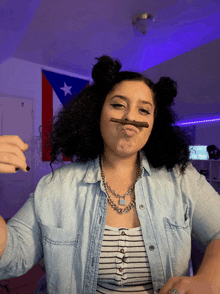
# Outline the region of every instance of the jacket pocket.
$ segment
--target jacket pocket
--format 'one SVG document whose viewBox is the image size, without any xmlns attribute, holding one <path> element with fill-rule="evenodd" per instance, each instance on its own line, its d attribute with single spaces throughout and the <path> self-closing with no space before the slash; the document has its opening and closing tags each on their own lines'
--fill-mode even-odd
<svg viewBox="0 0 220 294">
<path fill-rule="evenodd" d="M 188 275 L 188 267 L 189 261 L 191 257 L 191 236 L 190 219 L 186 217 L 182 220 L 177 220 L 170 218 L 164 217 L 164 227 L 168 245 L 169 251 L 169 255 L 171 258 L 171 276 Z"/>
<path fill-rule="evenodd" d="M 42 231 L 42 241 L 44 253 L 45 266 L 47 275 L 47 285 L 49 293 L 59 291 L 63 293 L 69 293 L 71 286 L 71 279 L 72 269 L 76 251 L 80 236 L 80 234 L 75 231 L 71 231 L 60 228 L 52 227 L 47 226 L 40 223 Z"/>
</svg>

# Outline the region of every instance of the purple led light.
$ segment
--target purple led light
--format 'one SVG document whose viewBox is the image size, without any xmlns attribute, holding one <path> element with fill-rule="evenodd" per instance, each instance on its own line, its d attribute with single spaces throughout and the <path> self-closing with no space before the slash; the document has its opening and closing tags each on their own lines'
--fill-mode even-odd
<svg viewBox="0 0 220 294">
<path fill-rule="evenodd" d="M 217 119 L 211 119 L 201 120 L 185 122 L 179 122 L 174 125 L 180 126 L 189 125 L 193 125 L 205 123 L 214 122 L 220 121 L 220 118 L 215 118 Z"/>
</svg>

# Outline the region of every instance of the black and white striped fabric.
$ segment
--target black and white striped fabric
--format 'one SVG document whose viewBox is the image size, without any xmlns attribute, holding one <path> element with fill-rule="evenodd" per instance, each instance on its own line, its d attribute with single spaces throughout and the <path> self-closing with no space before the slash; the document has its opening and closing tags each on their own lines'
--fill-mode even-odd
<svg viewBox="0 0 220 294">
<path fill-rule="evenodd" d="M 120 227 L 118 228 L 111 227 L 106 225 L 105 228 L 99 264 L 98 278 L 97 289 L 97 293 L 101 293 L 105 294 L 110 293 L 134 293 L 153 294 L 153 288 L 150 267 L 142 235 L 141 227 L 138 227 L 130 229 Z"/>
</svg>

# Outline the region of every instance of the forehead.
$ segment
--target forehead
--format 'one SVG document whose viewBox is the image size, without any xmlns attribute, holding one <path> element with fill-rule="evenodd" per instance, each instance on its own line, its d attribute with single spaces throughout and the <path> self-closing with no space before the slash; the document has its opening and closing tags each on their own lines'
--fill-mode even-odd
<svg viewBox="0 0 220 294">
<path fill-rule="evenodd" d="M 115 85 L 111 92 L 107 95 L 108 99 L 117 94 L 123 95 L 129 98 L 130 99 L 136 99 L 134 98 L 141 99 L 146 99 L 144 100 L 153 102 L 153 95 L 152 91 L 144 82 L 140 81 L 123 81 L 120 83 Z"/>
</svg>

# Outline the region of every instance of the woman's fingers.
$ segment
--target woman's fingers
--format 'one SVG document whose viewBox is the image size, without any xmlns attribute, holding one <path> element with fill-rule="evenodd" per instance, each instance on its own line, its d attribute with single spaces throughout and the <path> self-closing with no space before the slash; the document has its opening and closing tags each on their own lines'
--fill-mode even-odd
<svg viewBox="0 0 220 294">
<path fill-rule="evenodd" d="M 0 136 L 0 173 L 14 173 L 16 172 L 15 168 L 17 167 L 25 172 L 27 172 L 26 168 L 27 166 L 26 162 L 26 158 L 23 153 L 24 152 L 28 149 L 28 144 L 24 143 L 20 138 L 19 136 L 15 135 L 9 136 L 11 135 L 7 136 Z"/>
</svg>

